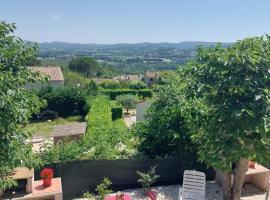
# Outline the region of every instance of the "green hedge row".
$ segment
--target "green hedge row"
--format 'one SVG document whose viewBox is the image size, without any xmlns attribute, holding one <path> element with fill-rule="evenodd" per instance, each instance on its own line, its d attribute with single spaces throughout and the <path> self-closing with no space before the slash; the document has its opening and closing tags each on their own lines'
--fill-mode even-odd
<svg viewBox="0 0 270 200">
<path fill-rule="evenodd" d="M 123 119 L 112 120 L 112 114 L 110 102 L 107 96 L 98 96 L 92 103 L 90 112 L 87 116 L 87 132 L 85 138 L 86 146 L 90 148 L 84 155 L 89 158 L 98 159 L 111 159 L 126 158 L 133 154 L 133 151 L 129 151 L 135 147 L 131 141 L 130 143 L 131 134 L 128 130 L 123 120 Z"/>
<path fill-rule="evenodd" d="M 109 96 L 111 100 L 115 100 L 116 96 L 120 95 L 129 94 L 138 95 L 138 96 L 143 98 L 152 97 L 152 90 L 148 89 L 137 90 L 129 89 L 102 89 L 100 92 L 105 95 Z"/>
<path fill-rule="evenodd" d="M 118 103 L 114 101 L 111 101 L 110 103 L 112 115 L 112 119 L 113 121 L 119 119 L 123 118 L 122 117 L 122 106 Z"/>
</svg>

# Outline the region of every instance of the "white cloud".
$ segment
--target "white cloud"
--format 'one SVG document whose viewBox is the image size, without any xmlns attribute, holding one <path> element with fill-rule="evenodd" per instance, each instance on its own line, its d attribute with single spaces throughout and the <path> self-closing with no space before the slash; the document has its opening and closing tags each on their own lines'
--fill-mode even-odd
<svg viewBox="0 0 270 200">
<path fill-rule="evenodd" d="M 59 20 L 63 17 L 61 15 L 57 14 L 54 14 L 50 15 L 51 18 L 55 20 Z"/>
</svg>

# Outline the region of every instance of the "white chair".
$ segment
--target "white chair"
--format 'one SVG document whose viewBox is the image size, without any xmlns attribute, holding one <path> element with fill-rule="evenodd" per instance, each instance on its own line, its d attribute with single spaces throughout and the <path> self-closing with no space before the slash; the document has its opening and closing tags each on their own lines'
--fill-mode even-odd
<svg viewBox="0 0 270 200">
<path fill-rule="evenodd" d="M 184 172 L 183 183 L 182 189 L 180 186 L 179 193 L 179 199 L 182 200 L 205 200 L 205 196 L 206 180 L 205 174 L 201 172 L 189 170 L 185 170 Z"/>
</svg>

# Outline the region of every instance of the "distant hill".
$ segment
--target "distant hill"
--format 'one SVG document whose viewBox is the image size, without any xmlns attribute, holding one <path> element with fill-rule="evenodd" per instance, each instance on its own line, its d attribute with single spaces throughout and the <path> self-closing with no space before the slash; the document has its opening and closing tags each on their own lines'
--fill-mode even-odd
<svg viewBox="0 0 270 200">
<path fill-rule="evenodd" d="M 217 44 L 217 42 L 211 42 L 191 41 L 185 41 L 187 42 L 171 43 L 164 42 L 160 43 L 152 43 L 148 42 L 138 43 L 127 43 L 105 44 L 82 44 L 78 43 L 56 42 L 49 42 L 39 43 L 40 49 L 41 51 L 46 50 L 57 50 L 55 51 L 64 50 L 72 50 L 76 51 L 85 50 L 104 49 L 123 49 L 150 50 L 162 48 L 173 48 L 182 50 L 185 49 L 193 49 L 197 47 L 198 46 L 206 46 L 208 47 L 213 46 Z M 222 43 L 222 45 L 227 46 L 228 46 L 232 43 Z"/>
<path fill-rule="evenodd" d="M 123 73 L 140 73 L 146 70 L 158 71 L 163 70 L 174 70 L 179 66 L 194 58 L 196 55 L 195 51 L 197 46 L 203 46 L 210 47 L 218 44 L 215 42 L 187 41 L 188 42 L 172 43 L 168 43 L 164 42 L 160 43 L 152 43 L 148 42 L 138 43 L 128 43 L 106 44 L 84 44 L 60 42 L 49 42 L 39 43 L 39 57 L 47 61 L 44 63 L 67 63 L 73 56 L 91 56 L 98 60 L 103 67 L 111 67 Z M 221 44 L 225 47 L 231 46 L 230 42 Z"/>
</svg>

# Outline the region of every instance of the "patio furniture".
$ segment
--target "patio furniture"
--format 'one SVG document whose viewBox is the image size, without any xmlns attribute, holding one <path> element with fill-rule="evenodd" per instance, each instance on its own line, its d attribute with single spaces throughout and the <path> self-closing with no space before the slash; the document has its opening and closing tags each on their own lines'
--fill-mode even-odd
<svg viewBox="0 0 270 200">
<path fill-rule="evenodd" d="M 116 195 L 110 195 L 106 197 L 105 196 L 105 200 L 116 200 Z M 132 200 L 131 196 L 130 195 L 125 193 L 124 196 L 124 200 Z"/>
<path fill-rule="evenodd" d="M 205 174 L 201 172 L 190 170 L 185 170 L 184 173 L 183 184 L 182 189 L 180 186 L 179 193 L 179 199 L 182 200 L 205 200 L 205 196 L 206 180 Z"/>
</svg>

